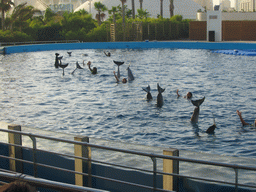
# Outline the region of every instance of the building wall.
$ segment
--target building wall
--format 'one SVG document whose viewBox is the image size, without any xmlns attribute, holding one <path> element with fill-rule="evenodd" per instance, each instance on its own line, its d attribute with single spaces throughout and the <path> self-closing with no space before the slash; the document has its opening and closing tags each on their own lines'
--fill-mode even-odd
<svg viewBox="0 0 256 192">
<path fill-rule="evenodd" d="M 190 21 L 189 30 L 189 39 L 192 40 L 206 40 L 207 38 L 206 30 L 207 26 L 207 22 L 205 21 L 192 21 L 191 23 Z"/>
<path fill-rule="evenodd" d="M 240 40 L 246 41 L 246 40 L 250 41 L 251 40 L 256 40 L 256 32 L 255 34 L 256 28 L 256 21 L 224 21 L 222 22 L 223 28 L 222 39 L 223 41 Z"/>
<path fill-rule="evenodd" d="M 256 41 L 256 32 L 255 34 L 256 28 L 256 21 L 222 21 L 222 41 Z M 206 30 L 207 26 L 206 21 L 191 21 L 190 24 L 189 39 L 192 40 L 207 40 L 207 34 Z"/>
<path fill-rule="evenodd" d="M 254 11 L 255 9 L 256 0 L 242 0 L 240 3 L 240 10 L 247 11 Z"/>
<path fill-rule="evenodd" d="M 231 21 L 241 21 L 246 20 L 246 21 L 250 20 L 248 21 L 256 20 L 256 12 L 223 12 L 221 13 L 222 21 L 228 20 Z M 204 12 L 197 12 L 197 19 L 195 20 L 200 21 L 206 21 L 207 19 L 206 13 Z"/>
</svg>

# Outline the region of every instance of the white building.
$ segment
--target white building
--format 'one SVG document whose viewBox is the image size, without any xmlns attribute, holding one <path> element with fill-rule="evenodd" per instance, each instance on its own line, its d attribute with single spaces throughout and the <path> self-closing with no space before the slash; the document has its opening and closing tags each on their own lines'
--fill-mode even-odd
<svg viewBox="0 0 256 192">
<path fill-rule="evenodd" d="M 222 0 L 220 4 L 220 9 L 223 11 L 227 11 L 231 8 L 231 4 L 230 0 Z"/>
<path fill-rule="evenodd" d="M 49 7 L 55 11 L 69 11 L 73 12 L 74 10 L 75 9 L 85 2 L 87 1 L 85 0 L 13 0 L 15 6 L 19 5 L 19 4 L 27 2 L 27 4 L 32 6 L 39 10 L 44 11 Z"/>
<path fill-rule="evenodd" d="M 248 12 L 252 12 L 256 11 L 256 0 L 241 0 L 240 5 L 240 10 L 243 11 Z"/>
<path fill-rule="evenodd" d="M 27 3 L 27 5 L 30 5 L 42 11 L 46 10 L 46 9 L 48 5 L 42 0 L 13 0 L 14 5 L 16 6 L 20 4 Z"/>
</svg>

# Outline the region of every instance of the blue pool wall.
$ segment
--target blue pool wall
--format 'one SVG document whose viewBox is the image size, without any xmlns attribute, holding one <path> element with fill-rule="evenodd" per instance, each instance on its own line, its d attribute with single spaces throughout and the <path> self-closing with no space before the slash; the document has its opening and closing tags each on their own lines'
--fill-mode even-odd
<svg viewBox="0 0 256 192">
<path fill-rule="evenodd" d="M 246 42 L 209 42 L 187 41 L 178 42 L 174 41 L 145 41 L 143 42 L 97 42 L 75 43 L 64 43 L 46 44 L 24 45 L 12 46 L 4 47 L 5 54 L 19 53 L 24 52 L 50 51 L 55 50 L 64 50 L 87 49 L 140 49 L 155 48 L 188 49 L 201 49 L 218 50 L 222 49 L 227 50 L 237 49 L 250 50 L 256 49 L 256 43 L 252 42 L 244 43 Z"/>
</svg>

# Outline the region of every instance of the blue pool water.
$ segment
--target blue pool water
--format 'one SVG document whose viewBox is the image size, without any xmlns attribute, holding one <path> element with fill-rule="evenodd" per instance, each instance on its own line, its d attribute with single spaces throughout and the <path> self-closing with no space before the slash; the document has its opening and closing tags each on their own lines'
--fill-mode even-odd
<svg viewBox="0 0 256 192">
<path fill-rule="evenodd" d="M 255 94 L 256 58 L 239 55 L 229 55 L 214 53 L 208 50 L 168 49 L 126 50 L 111 50 L 112 56 L 107 58 L 101 50 L 73 50 L 71 58 L 64 50 L 26 53 L 19 53 L 1 56 L 0 75 L 1 84 L 0 99 L 1 114 L 0 121 L 24 125 L 41 129 L 125 142 L 154 146 L 167 147 L 233 156 L 256 157 L 256 130 L 252 127 L 242 127 L 236 112 L 237 109 L 241 110 L 246 121 L 253 123 L 256 116 Z M 195 126 L 190 123 L 190 118 L 195 107 L 187 100 L 183 98 L 177 98 L 176 93 L 177 88 L 182 96 L 191 90 L 194 99 L 206 98 L 200 109 L 199 123 Z M 126 69 L 129 64 L 135 78 L 133 82 L 125 84 L 117 84 L 113 75 L 113 71 L 118 69 L 113 60 L 123 61 L 126 63 L 120 67 L 122 77 L 127 77 Z M 76 60 L 82 65 L 83 60 L 92 62 L 92 66 L 98 66 L 98 75 L 92 75 L 87 68 L 83 70 L 77 70 L 73 75 L 69 74 L 75 69 Z M 62 69 L 54 69 L 55 51 L 63 55 L 63 63 L 70 63 L 65 70 L 65 76 L 62 76 Z M 156 107 L 157 83 L 166 90 L 163 94 L 165 104 L 160 109 Z M 216 120 L 217 127 L 213 136 L 204 132 L 213 123 L 213 114 Z M 146 101 L 146 93 L 141 88 L 151 86 L 153 99 L 150 103 Z"/>
</svg>

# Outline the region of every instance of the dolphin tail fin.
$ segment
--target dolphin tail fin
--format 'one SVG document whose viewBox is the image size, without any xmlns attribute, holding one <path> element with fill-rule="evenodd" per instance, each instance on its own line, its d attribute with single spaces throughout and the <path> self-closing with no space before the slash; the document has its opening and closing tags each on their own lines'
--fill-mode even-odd
<svg viewBox="0 0 256 192">
<path fill-rule="evenodd" d="M 148 84 L 148 87 L 144 88 L 142 88 L 145 92 L 149 93 L 150 91 L 150 86 Z"/>
<path fill-rule="evenodd" d="M 124 62 L 116 61 L 113 60 L 114 63 L 119 66 L 123 64 L 124 64 Z"/>
<path fill-rule="evenodd" d="M 161 93 L 162 93 L 166 90 L 162 88 L 161 88 L 157 82 L 157 84 L 158 92 Z"/>
<path fill-rule="evenodd" d="M 76 68 L 80 69 L 84 69 L 78 64 L 80 63 L 76 62 Z"/>
<path fill-rule="evenodd" d="M 198 107 L 204 102 L 205 98 L 204 96 L 202 99 L 196 100 L 191 100 L 192 104 L 197 107 Z"/>
</svg>

